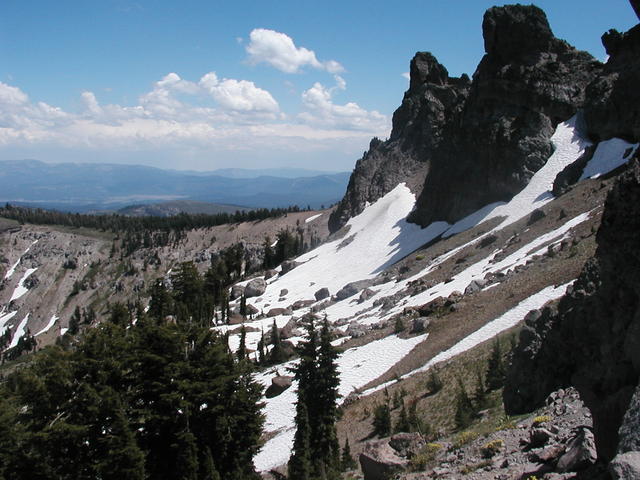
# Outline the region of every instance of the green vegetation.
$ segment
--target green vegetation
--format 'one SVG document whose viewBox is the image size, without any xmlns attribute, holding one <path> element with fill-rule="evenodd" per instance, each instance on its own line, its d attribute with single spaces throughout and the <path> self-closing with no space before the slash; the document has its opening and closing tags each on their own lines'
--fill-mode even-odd
<svg viewBox="0 0 640 480">
<path fill-rule="evenodd" d="M 288 464 L 290 480 L 306 480 L 320 478 L 328 480 L 339 480 L 342 465 L 335 425 L 338 413 L 337 404 L 339 380 L 336 361 L 338 354 L 336 349 L 332 346 L 328 322 L 324 321 L 319 334 L 316 329 L 313 314 L 304 317 L 307 334 L 307 341 L 301 343 L 297 348 L 300 359 L 298 366 L 294 369 L 295 377 L 298 382 L 298 400 L 296 404 L 296 415 L 295 419 L 296 429 L 292 454 Z"/>
<path fill-rule="evenodd" d="M 162 323 L 139 312 L 138 322 L 133 326 L 126 306 L 113 305 L 111 320 L 90 331 L 70 349 L 60 345 L 46 348 L 36 354 L 31 361 L 9 375 L 0 386 L 0 478 L 23 479 L 121 479 L 190 479 L 232 478 L 240 480 L 257 478 L 252 466 L 252 458 L 258 449 L 263 420 L 260 410 L 261 388 L 251 379 L 249 363 L 235 360 L 229 352 L 224 338 L 192 322 Z"/>
</svg>

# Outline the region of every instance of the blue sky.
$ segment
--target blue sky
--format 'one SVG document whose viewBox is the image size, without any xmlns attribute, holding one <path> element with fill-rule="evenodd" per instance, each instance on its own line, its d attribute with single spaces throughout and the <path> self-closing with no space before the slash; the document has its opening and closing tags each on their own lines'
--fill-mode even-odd
<svg viewBox="0 0 640 480">
<path fill-rule="evenodd" d="M 408 84 L 404 74 L 415 51 L 429 50 L 455 75 L 472 74 L 483 53 L 481 26 L 483 11 L 497 3 L 479 0 L 365 1 L 188 1 L 61 0 L 57 1 L 3 0 L 0 4 L 0 159 L 36 158 L 45 161 L 107 162 L 144 164 L 167 168 L 208 170 L 225 167 L 259 168 L 289 166 L 329 170 L 350 170 L 373 136 L 387 137 L 391 118 Z M 546 0 L 535 3 L 546 11 L 555 34 L 603 59 L 600 35 L 610 28 L 626 30 L 635 24 L 635 15 L 626 0 Z"/>
</svg>

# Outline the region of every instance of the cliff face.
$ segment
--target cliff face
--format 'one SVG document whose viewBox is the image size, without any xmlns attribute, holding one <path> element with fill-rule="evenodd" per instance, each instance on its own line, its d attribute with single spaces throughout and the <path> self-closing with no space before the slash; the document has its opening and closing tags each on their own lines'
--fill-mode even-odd
<svg viewBox="0 0 640 480">
<path fill-rule="evenodd" d="M 389 141 L 383 142 L 375 138 L 371 141 L 369 149 L 357 163 L 350 179 L 346 194 L 330 218 L 329 225 L 332 231 L 336 231 L 346 223 L 349 218 L 361 212 L 367 202 L 373 202 L 389 192 L 401 182 L 407 182 L 414 191 L 420 191 L 431 163 L 431 159 L 443 140 L 446 126 L 450 124 L 459 112 L 462 104 L 468 93 L 470 83 L 468 77 L 456 78 L 449 77 L 447 70 L 429 52 L 418 52 L 412 60 L 410 66 L 410 87 L 404 96 L 402 104 L 394 114 L 392 131 Z"/>
<path fill-rule="evenodd" d="M 438 220 L 454 222 L 489 203 L 508 200 L 525 186 L 536 171 L 542 167 L 552 152 L 550 138 L 559 122 L 570 118 L 584 102 L 586 87 L 601 67 L 589 54 L 576 50 L 565 42 L 554 37 L 543 12 L 538 7 L 517 5 L 489 9 L 484 16 L 483 31 L 486 52 L 474 76 L 470 93 L 458 122 L 452 130 L 451 138 L 440 152 L 426 181 L 412 219 L 423 226 Z"/>
<path fill-rule="evenodd" d="M 459 79 L 449 77 L 446 69 L 430 54 L 418 53 L 411 62 L 411 83 L 400 107 L 394 114 L 392 135 L 387 142 L 375 141 L 354 170 L 345 197 L 332 217 L 330 227 L 335 231 L 352 216 L 360 212 L 366 202 L 373 202 L 400 182 L 409 180 L 415 184 L 414 192 L 421 194 L 411 220 L 425 226 L 436 220 L 455 221 L 488 203 L 508 199 L 524 187 L 535 172 L 542 167 L 552 150 L 549 140 L 557 124 L 571 117 L 584 102 L 586 88 L 602 67 L 588 54 L 577 50 L 553 36 L 544 13 L 538 7 L 516 5 L 489 9 L 486 13 L 482 25 L 486 52 L 470 83 L 466 75 Z"/>
</svg>

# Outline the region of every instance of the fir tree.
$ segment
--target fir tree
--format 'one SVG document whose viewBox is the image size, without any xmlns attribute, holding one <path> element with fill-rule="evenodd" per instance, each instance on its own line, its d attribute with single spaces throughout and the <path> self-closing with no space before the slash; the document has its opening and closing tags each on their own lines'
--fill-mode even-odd
<svg viewBox="0 0 640 480">
<path fill-rule="evenodd" d="M 284 361 L 284 354 L 279 333 L 275 319 L 274 318 L 271 330 L 271 342 L 272 348 L 269 354 L 269 360 L 271 364 L 276 364 L 280 363 Z"/>
<path fill-rule="evenodd" d="M 311 458 L 310 435 L 310 429 L 308 413 L 304 401 L 300 401 L 300 395 L 296 407 L 296 415 L 295 419 L 296 429 L 292 453 L 288 465 L 288 478 L 291 480 L 309 480 L 311 477 Z"/>
<path fill-rule="evenodd" d="M 244 324 L 242 324 L 240 332 L 240 341 L 239 346 L 237 352 L 237 358 L 239 362 L 245 361 L 247 357 L 246 340 L 246 330 Z"/>
<path fill-rule="evenodd" d="M 493 344 L 492 350 L 488 361 L 486 373 L 486 385 L 489 391 L 496 390 L 503 387 L 505 378 L 506 370 L 503 358 L 499 339 L 496 338 Z"/>
<path fill-rule="evenodd" d="M 374 429 L 373 434 L 382 437 L 388 436 L 391 432 L 391 416 L 389 407 L 386 402 L 376 406 L 374 410 L 374 416 L 373 425 Z"/>
<path fill-rule="evenodd" d="M 470 425 L 475 415 L 475 412 L 473 404 L 461 379 L 458 379 L 458 388 L 455 401 L 456 407 L 455 420 L 455 424 L 458 429 L 464 429 Z"/>
<path fill-rule="evenodd" d="M 342 450 L 341 461 L 341 467 L 342 471 L 346 471 L 355 469 L 357 465 L 351 453 L 350 449 L 349 440 L 347 436 L 344 446 Z"/>
<path fill-rule="evenodd" d="M 404 403 L 402 401 L 402 406 L 400 412 L 394 431 L 397 433 L 402 432 L 411 432 L 412 430 Z"/>
</svg>

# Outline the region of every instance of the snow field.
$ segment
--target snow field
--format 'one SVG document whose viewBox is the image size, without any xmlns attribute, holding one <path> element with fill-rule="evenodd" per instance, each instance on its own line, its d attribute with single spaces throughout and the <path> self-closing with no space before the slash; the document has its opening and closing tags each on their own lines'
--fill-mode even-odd
<svg viewBox="0 0 640 480">
<path fill-rule="evenodd" d="M 323 215 L 324 214 L 320 213 L 309 217 L 305 219 L 305 223 L 309 223 L 315 220 Z"/>
<path fill-rule="evenodd" d="M 4 277 L 4 279 L 9 279 L 14 273 L 17 267 L 20 263 L 22 256 L 26 254 L 30 249 L 32 246 L 38 242 L 38 240 L 34 240 L 31 244 L 22 254 L 18 259 L 6 273 Z"/>
<path fill-rule="evenodd" d="M 340 377 L 339 393 L 343 398 L 356 389 L 376 379 L 404 357 L 417 345 L 427 338 L 425 334 L 407 339 L 402 339 L 394 335 L 345 351 L 337 360 Z M 253 459 L 258 471 L 265 471 L 287 462 L 293 445 L 295 408 L 297 385 L 295 381 L 292 386 L 281 394 L 270 399 L 265 399 L 265 432 L 279 432 L 263 446 L 261 452 Z M 274 369 L 256 376 L 256 380 L 262 383 L 265 387 L 269 385 Z M 290 375 L 287 370 L 296 365 L 298 361 L 291 361 L 277 367 L 279 374 Z"/>
<path fill-rule="evenodd" d="M 539 309 L 548 302 L 560 298 L 565 294 L 567 289 L 574 281 L 558 286 L 549 286 L 524 300 L 511 309 L 463 339 L 450 348 L 440 353 L 428 361 L 425 365 L 406 374 L 400 378 L 403 379 L 418 373 L 426 371 L 434 365 L 450 359 L 496 336 L 500 333 L 516 325 L 532 310 Z M 367 395 L 379 390 L 383 389 L 396 381 L 388 382 L 364 391 L 361 395 Z"/>
<path fill-rule="evenodd" d="M 10 326 L 6 326 L 9 321 L 10 320 L 19 312 L 15 311 L 9 312 L 4 313 L 4 309 L 0 314 L 0 335 L 3 335 L 9 327 Z"/>
</svg>

